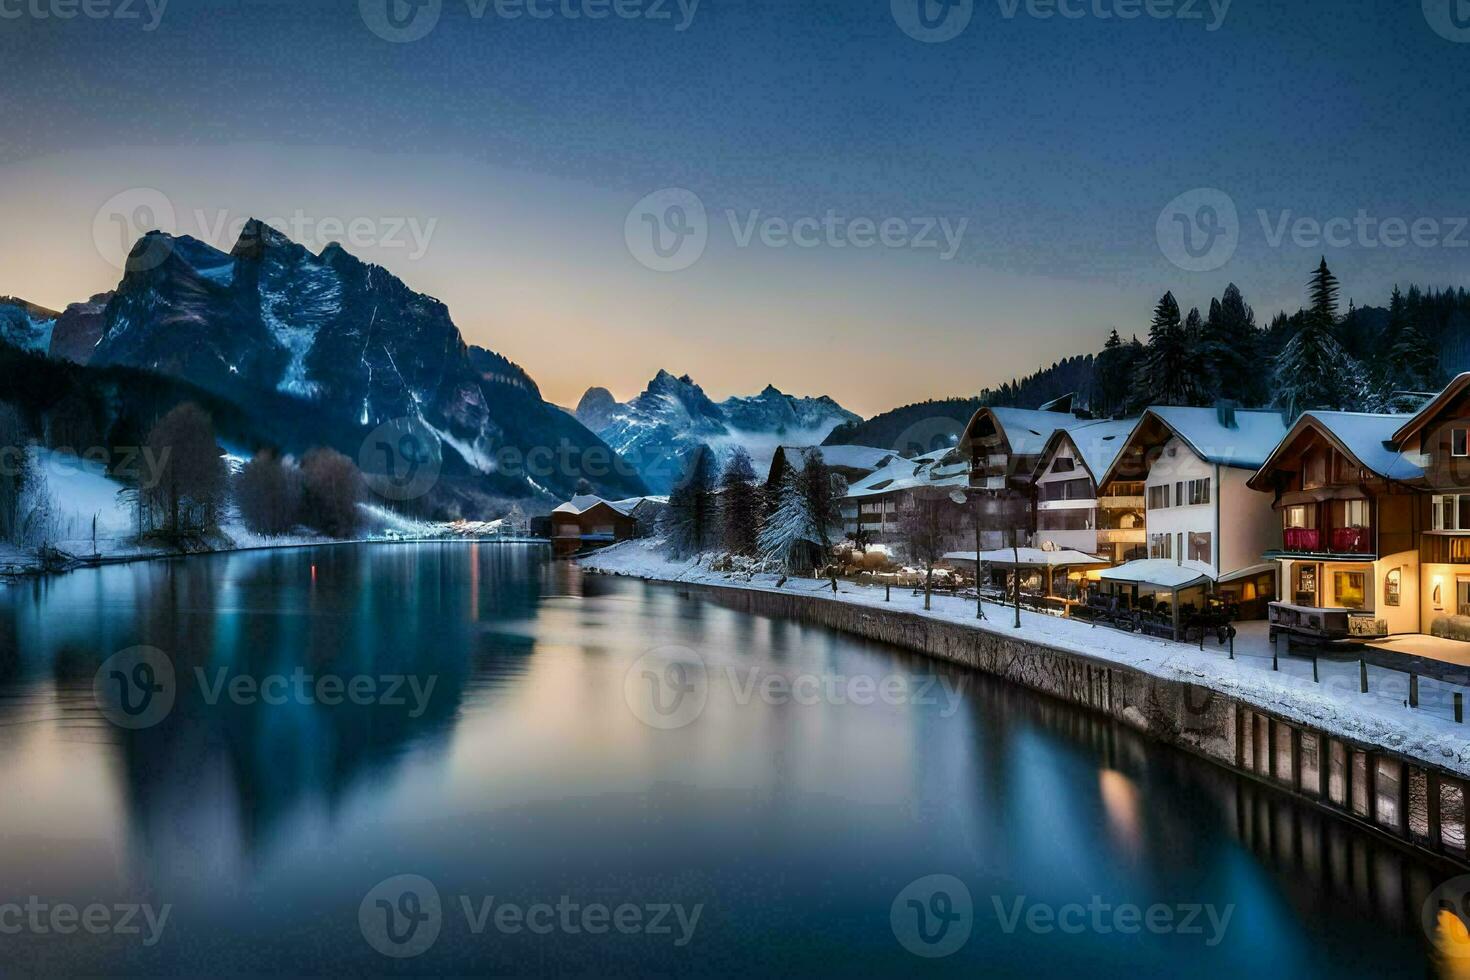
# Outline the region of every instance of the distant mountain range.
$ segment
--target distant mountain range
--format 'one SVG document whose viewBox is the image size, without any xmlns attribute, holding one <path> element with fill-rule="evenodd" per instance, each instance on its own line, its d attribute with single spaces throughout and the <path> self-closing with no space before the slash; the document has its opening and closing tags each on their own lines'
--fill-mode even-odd
<svg viewBox="0 0 1470 980">
<path fill-rule="evenodd" d="M 413 290 L 383 268 L 360 261 L 334 242 L 316 255 L 267 225 L 251 220 L 229 253 L 187 236 L 150 232 L 135 244 L 118 288 L 57 313 L 20 300 L 0 299 L 0 338 L 15 346 L 104 368 L 128 366 L 182 379 L 254 415 L 252 430 L 271 433 L 280 449 L 298 453 L 313 444 L 331 445 L 356 458 L 367 434 L 382 423 L 405 418 L 426 438 L 441 470 L 427 509 L 449 515 L 484 516 L 511 499 L 557 500 L 571 497 L 585 477 L 599 493 L 619 498 L 641 494 L 645 488 L 635 473 L 609 464 L 608 446 L 574 418 L 544 401 L 534 381 L 518 366 L 495 352 L 466 345 L 443 303 Z"/>
<path fill-rule="evenodd" d="M 605 441 L 636 469 L 653 492 L 666 494 L 684 471 L 690 454 L 700 445 L 706 445 L 723 461 L 737 445 L 748 450 L 759 474 L 763 476 L 778 445 L 819 445 L 835 427 L 861 419 L 828 397 L 793 397 L 769 385 L 757 395 L 714 401 L 687 374 L 679 378 L 661 369 L 644 391 L 627 403 L 620 403 L 604 388 L 594 387 L 587 390 L 575 410 L 575 417 Z"/>
</svg>

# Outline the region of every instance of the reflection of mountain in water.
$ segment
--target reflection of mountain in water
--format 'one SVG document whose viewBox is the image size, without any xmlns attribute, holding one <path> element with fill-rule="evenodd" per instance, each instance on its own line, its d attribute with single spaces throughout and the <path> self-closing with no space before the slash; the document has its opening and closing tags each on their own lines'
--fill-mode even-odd
<svg viewBox="0 0 1470 980">
<path fill-rule="evenodd" d="M 93 714 L 89 686 L 102 658 L 128 646 L 144 643 L 167 651 L 175 666 L 177 700 L 167 719 L 153 728 L 124 732 L 91 718 L 120 748 L 124 789 L 138 855 L 151 872 L 172 880 L 233 881 L 232 866 L 271 846 L 275 833 L 329 835 L 352 797 L 392 778 L 406 757 L 440 754 L 469 687 L 488 690 L 523 671 L 522 659 L 535 645 L 529 635 L 493 625 L 532 618 L 540 595 L 530 547 L 445 544 L 268 551 L 107 569 L 109 593 L 118 597 L 95 622 L 80 617 L 37 630 L 10 606 L 0 623 L 0 670 L 10 681 L 45 672 L 72 691 L 78 713 Z M 233 687 L 244 678 L 277 678 L 261 689 Z M 65 578 L 51 581 L 42 591 L 67 591 Z M 64 609 L 70 597 L 51 596 Z"/>
</svg>

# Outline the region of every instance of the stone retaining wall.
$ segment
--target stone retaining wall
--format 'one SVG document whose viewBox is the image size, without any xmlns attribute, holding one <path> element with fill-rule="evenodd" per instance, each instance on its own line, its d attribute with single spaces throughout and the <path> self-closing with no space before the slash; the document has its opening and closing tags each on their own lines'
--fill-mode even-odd
<svg viewBox="0 0 1470 980">
<path fill-rule="evenodd" d="M 1157 739 L 1181 747 L 1236 772 L 1263 781 L 1359 825 L 1457 865 L 1470 866 L 1466 850 L 1466 781 L 1454 774 L 1376 746 L 1361 745 L 1276 716 L 1199 685 L 1165 679 L 1106 660 L 908 612 L 882 610 L 806 595 L 699 584 L 671 583 L 678 590 L 745 613 L 797 620 L 887 643 L 981 671 L 1105 715 Z"/>
</svg>

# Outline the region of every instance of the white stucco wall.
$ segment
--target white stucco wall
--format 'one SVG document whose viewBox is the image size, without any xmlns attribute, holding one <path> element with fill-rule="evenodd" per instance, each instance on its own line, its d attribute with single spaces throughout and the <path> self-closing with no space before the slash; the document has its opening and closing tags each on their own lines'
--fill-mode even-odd
<svg viewBox="0 0 1470 980">
<path fill-rule="evenodd" d="M 1168 533 L 1174 535 L 1174 558 L 1181 557 L 1179 534 L 1183 534 L 1184 557 L 1188 557 L 1189 533 L 1211 533 L 1212 555 L 1209 563 L 1215 575 L 1223 575 L 1264 562 L 1263 553 L 1281 545 L 1280 517 L 1272 508 L 1272 495 L 1252 490 L 1245 485 L 1252 471 L 1213 464 L 1196 456 L 1177 436 L 1167 442 L 1145 481 L 1145 498 L 1153 486 L 1168 485 L 1171 507 L 1147 510 L 1147 534 Z M 1188 501 L 1188 481 L 1208 478 L 1211 488 L 1209 504 L 1175 506 L 1177 483 L 1186 483 L 1184 500 Z"/>
</svg>

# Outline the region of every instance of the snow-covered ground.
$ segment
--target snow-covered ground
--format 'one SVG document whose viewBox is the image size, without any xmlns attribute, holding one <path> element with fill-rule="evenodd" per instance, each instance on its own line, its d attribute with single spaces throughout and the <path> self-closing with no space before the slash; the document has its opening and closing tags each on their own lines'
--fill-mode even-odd
<svg viewBox="0 0 1470 980">
<path fill-rule="evenodd" d="M 32 448 L 32 460 L 43 475 L 54 518 L 47 544 L 81 560 L 142 558 L 172 554 L 165 549 L 136 542 L 133 506 L 122 484 L 108 476 L 102 463 L 43 448 Z M 430 522 L 413 519 L 374 504 L 360 503 L 365 531 L 356 540 L 370 542 L 468 537 L 511 537 L 504 522 Z M 221 522 L 221 551 L 344 543 L 339 539 L 304 532 L 278 536 L 264 536 L 249 530 L 231 509 Z M 33 550 L 0 543 L 0 571 L 22 573 L 39 569 L 40 561 Z"/>
<path fill-rule="evenodd" d="M 1106 660 L 1164 678 L 1199 685 L 1286 718 L 1362 743 L 1382 746 L 1470 777 L 1470 729 L 1446 716 L 1407 707 L 1407 675 L 1401 675 L 1403 694 L 1399 695 L 1393 672 L 1371 667 L 1370 689 L 1377 687 L 1378 694 L 1360 695 L 1357 667 L 1323 669 L 1320 682 L 1313 682 L 1310 661 L 1283 659 L 1283 670 L 1273 672 L 1270 659 L 1250 640 L 1237 646 L 1237 659 L 1228 659 L 1227 651 L 1208 639 L 1202 653 L 1200 647 L 1023 610 L 1020 629 L 1013 628 L 1014 612 L 1008 607 L 985 603 L 986 621 L 976 621 L 974 599 L 933 595 L 931 611 L 923 610 L 923 596 L 896 587 L 886 603 L 884 589 L 842 582 L 835 596 L 827 579 L 789 579 L 778 591 L 807 593 L 823 599 L 919 614 Z M 668 560 L 654 539 L 637 539 L 609 547 L 579 561 L 589 571 L 675 582 L 684 582 L 776 592 L 777 574 L 713 572 L 705 558 L 682 561 Z"/>
</svg>

